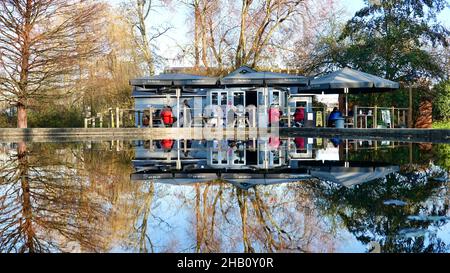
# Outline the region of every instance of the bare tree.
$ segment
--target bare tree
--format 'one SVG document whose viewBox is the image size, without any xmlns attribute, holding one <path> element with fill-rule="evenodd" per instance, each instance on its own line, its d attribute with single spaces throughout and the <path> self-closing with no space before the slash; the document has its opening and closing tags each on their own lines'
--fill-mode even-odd
<svg viewBox="0 0 450 273">
<path fill-rule="evenodd" d="M 6 76 L 1 76 L 0 83 L 0 93 L 11 103 L 18 107 L 18 128 L 27 128 L 27 108 L 31 101 L 50 94 L 52 90 L 62 90 L 64 84 L 68 81 L 61 76 L 67 75 L 73 70 L 79 60 L 85 59 L 99 51 L 96 42 L 101 38 L 90 35 L 90 30 L 103 6 L 102 4 L 89 1 L 61 0 L 28 0 L 24 1 L 6 0 L 0 2 L 0 68 Z"/>
<path fill-rule="evenodd" d="M 275 34 L 283 24 L 299 11 L 299 7 L 303 0 L 262 0 L 258 1 L 252 0 L 242 0 L 242 7 L 240 19 L 240 24 L 239 41 L 236 49 L 235 68 L 245 64 L 255 67 L 260 62 L 262 54 Z M 256 6 L 252 8 L 252 3 Z"/>
<path fill-rule="evenodd" d="M 237 67 L 245 64 L 253 67 L 260 65 L 265 56 L 275 57 L 268 50 L 273 42 L 275 37 L 281 34 L 281 28 L 286 25 L 288 21 L 303 10 L 303 0 L 242 0 L 239 8 L 239 1 L 185 0 L 180 0 L 191 8 L 194 35 L 193 40 L 194 67 L 199 67 L 200 61 L 207 70 L 215 66 L 221 71 L 225 67 Z"/>
<path fill-rule="evenodd" d="M 0 252 L 38 252 L 71 251 L 70 246 L 79 246 L 80 250 L 89 251 L 105 251 L 105 231 L 101 224 L 106 221 L 106 211 L 102 206 L 101 200 L 90 197 L 90 189 L 81 181 L 73 163 L 73 158 L 61 156 L 55 156 L 55 150 L 46 144 L 40 145 L 35 145 L 34 149 L 29 149 L 23 141 L 17 144 L 17 153 L 8 153 L 0 168 Z"/>
<path fill-rule="evenodd" d="M 158 0 L 160 1 L 144 0 L 134 0 L 129 2 L 125 2 L 121 5 L 126 11 L 126 17 L 133 27 L 135 38 L 135 42 L 140 50 L 145 61 L 145 70 L 149 75 L 153 75 L 155 71 L 155 55 L 152 50 L 152 42 L 167 33 L 172 28 L 169 26 L 157 26 L 150 28 L 151 32 L 149 30 L 146 24 L 150 17 L 151 13 L 156 7 L 160 7 L 167 4 L 168 1 Z"/>
</svg>

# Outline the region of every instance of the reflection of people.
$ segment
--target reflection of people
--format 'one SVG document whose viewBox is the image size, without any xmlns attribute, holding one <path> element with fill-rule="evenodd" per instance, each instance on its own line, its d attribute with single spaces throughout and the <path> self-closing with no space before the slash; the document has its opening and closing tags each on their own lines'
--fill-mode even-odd
<svg viewBox="0 0 450 273">
<path fill-rule="evenodd" d="M 269 142 L 268 144 L 271 149 L 274 150 L 278 149 L 279 147 L 282 143 L 280 137 L 269 137 Z"/>
<path fill-rule="evenodd" d="M 342 140 L 340 138 L 336 137 L 335 138 L 331 138 L 330 140 L 336 148 L 337 147 L 342 143 Z"/>
<path fill-rule="evenodd" d="M 335 124 L 336 120 L 343 117 L 342 114 L 337 107 L 334 107 L 333 111 L 330 114 L 328 120 L 328 127 L 335 127 Z"/>
<path fill-rule="evenodd" d="M 294 140 L 295 144 L 297 149 L 304 149 L 305 147 L 305 139 L 302 137 L 296 137 Z"/>
<path fill-rule="evenodd" d="M 297 107 L 294 114 L 294 118 L 295 126 L 299 127 L 303 127 L 304 121 L 304 112 L 305 112 L 303 107 Z"/>
<path fill-rule="evenodd" d="M 174 142 L 174 140 L 170 139 L 164 139 L 160 141 L 161 148 L 164 149 L 165 152 L 170 152 L 172 149 Z"/>
<path fill-rule="evenodd" d="M 172 108 L 169 106 L 165 106 L 162 110 L 160 115 L 163 122 L 166 126 L 167 127 L 172 127 L 173 124 L 176 120 L 175 116 L 174 118 L 173 115 Z"/>
</svg>

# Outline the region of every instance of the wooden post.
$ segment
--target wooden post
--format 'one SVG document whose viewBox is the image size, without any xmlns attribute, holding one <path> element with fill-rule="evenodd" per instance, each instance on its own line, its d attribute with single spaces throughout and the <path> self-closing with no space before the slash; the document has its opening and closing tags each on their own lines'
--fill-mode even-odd
<svg viewBox="0 0 450 273">
<path fill-rule="evenodd" d="M 391 120 L 392 118 L 391 124 L 391 128 L 395 128 L 394 121 L 395 123 L 395 109 L 393 106 L 391 109 Z"/>
<path fill-rule="evenodd" d="M 187 108 L 185 104 L 183 104 L 183 127 L 187 127 Z"/>
<path fill-rule="evenodd" d="M 413 114 L 412 109 L 413 105 L 412 100 L 412 85 L 410 85 L 409 88 L 409 99 L 408 116 L 408 128 L 412 128 L 413 126 Z"/>
<path fill-rule="evenodd" d="M 357 107 L 358 109 L 357 105 L 354 105 L 354 128 L 358 128 L 358 123 L 357 125 L 358 119 L 358 114 L 357 109 L 358 111 Z"/>
<path fill-rule="evenodd" d="M 150 106 L 149 111 L 149 128 L 153 128 L 153 108 L 154 107 Z"/>
<path fill-rule="evenodd" d="M 103 115 L 101 112 L 99 115 L 99 124 L 100 128 L 103 128 Z"/>
<path fill-rule="evenodd" d="M 325 107 L 323 107 L 323 116 L 322 127 L 325 127 L 323 128 L 327 127 L 326 112 L 327 108 Z"/>
<path fill-rule="evenodd" d="M 95 128 L 96 126 L 95 117 L 93 117 L 92 120 L 92 127 Z"/>
<path fill-rule="evenodd" d="M 125 127 L 124 120 L 124 110 L 121 110 L 119 113 L 119 119 L 122 123 L 122 127 Z"/>
<path fill-rule="evenodd" d="M 401 121 L 400 118 L 400 109 L 397 109 L 397 122 L 399 128 L 400 126 Z"/>
<path fill-rule="evenodd" d="M 116 124 L 116 128 L 119 128 L 120 126 L 120 122 L 119 109 L 117 106 L 115 110 Z"/>
<path fill-rule="evenodd" d="M 402 119 L 404 125 L 405 123 L 405 126 L 407 126 L 406 121 L 406 112 L 407 111 L 403 110 Z"/>
<path fill-rule="evenodd" d="M 180 126 L 180 100 L 181 90 L 182 89 L 178 88 L 176 90 L 176 96 L 177 114 L 176 112 L 177 116 L 176 127 L 179 128 Z"/>
<path fill-rule="evenodd" d="M 290 110 L 290 106 L 288 103 L 287 110 L 288 125 L 288 128 L 292 127 L 291 126 L 291 115 Z"/>
<path fill-rule="evenodd" d="M 253 127 L 256 128 L 257 127 L 256 122 L 256 107 L 254 107 L 253 110 L 253 115 L 252 120 L 253 118 L 252 123 L 253 121 Z"/>
<path fill-rule="evenodd" d="M 88 128 L 88 119 L 86 118 L 84 118 L 84 128 Z"/>
<path fill-rule="evenodd" d="M 377 115 L 378 117 L 377 113 L 378 109 L 377 105 L 374 106 L 373 121 L 373 128 L 377 128 L 377 117 L 378 119 Z"/>
<path fill-rule="evenodd" d="M 113 108 L 109 108 L 108 110 L 110 115 L 110 128 L 114 128 L 114 115 L 112 109 Z"/>
</svg>

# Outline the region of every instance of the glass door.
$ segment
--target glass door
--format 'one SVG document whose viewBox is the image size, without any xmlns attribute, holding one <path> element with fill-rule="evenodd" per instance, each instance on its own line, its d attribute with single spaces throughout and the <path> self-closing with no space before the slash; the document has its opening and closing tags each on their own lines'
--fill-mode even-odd
<svg viewBox="0 0 450 273">
<path fill-rule="evenodd" d="M 268 95 L 267 93 L 268 89 L 266 88 L 262 88 L 258 90 L 257 97 L 257 110 L 258 118 L 257 116 L 258 127 L 265 128 L 268 126 Z"/>
<path fill-rule="evenodd" d="M 226 117 L 227 99 L 227 92 L 225 91 L 212 91 L 210 94 L 210 98 L 213 115 L 214 117 L 218 117 L 218 116 L 222 117 L 221 124 L 216 124 L 216 127 L 223 125 Z"/>
</svg>

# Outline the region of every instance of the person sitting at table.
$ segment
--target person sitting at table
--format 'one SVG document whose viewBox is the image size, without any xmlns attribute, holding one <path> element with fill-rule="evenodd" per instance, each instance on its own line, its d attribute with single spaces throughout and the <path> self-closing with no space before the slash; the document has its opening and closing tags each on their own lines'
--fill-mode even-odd
<svg viewBox="0 0 450 273">
<path fill-rule="evenodd" d="M 176 119 L 173 115 L 172 108 L 169 106 L 165 106 L 162 110 L 160 115 L 163 122 L 166 127 L 172 127 L 173 123 L 177 120 Z"/>
<path fill-rule="evenodd" d="M 294 123 L 296 127 L 303 127 L 304 121 L 304 112 L 305 112 L 303 107 L 297 107 L 294 114 Z"/>
<path fill-rule="evenodd" d="M 278 105 L 272 104 L 268 112 L 269 116 L 269 125 L 271 128 L 273 123 L 273 125 L 277 124 L 280 126 L 281 126 L 280 121 L 280 119 L 282 115 L 282 111 L 280 110 Z"/>
<path fill-rule="evenodd" d="M 330 114 L 328 120 L 328 127 L 335 127 L 335 124 L 336 120 L 342 118 L 343 116 L 342 114 L 337 107 L 334 107 L 332 112 Z"/>
<path fill-rule="evenodd" d="M 148 127 L 149 125 L 149 120 L 150 122 L 149 115 L 144 115 L 143 120 L 143 126 Z"/>
<path fill-rule="evenodd" d="M 353 107 L 353 103 L 349 103 L 348 117 L 353 117 L 354 116 Z"/>
</svg>

